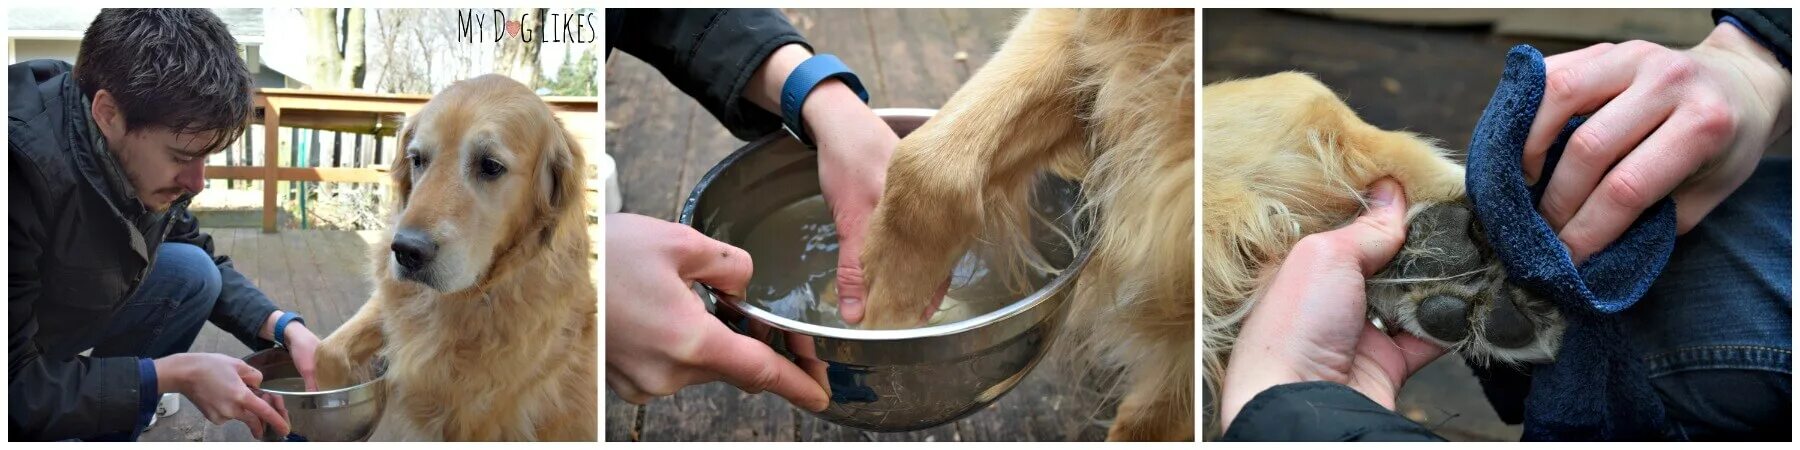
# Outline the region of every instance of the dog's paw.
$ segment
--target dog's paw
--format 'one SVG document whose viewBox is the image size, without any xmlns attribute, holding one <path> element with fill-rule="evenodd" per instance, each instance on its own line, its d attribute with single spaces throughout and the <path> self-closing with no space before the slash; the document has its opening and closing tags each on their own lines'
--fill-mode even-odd
<svg viewBox="0 0 1800 450">
<path fill-rule="evenodd" d="M 934 271 L 930 258 L 933 251 L 916 245 L 908 246 L 906 241 L 882 230 L 882 226 L 871 227 L 871 236 L 863 257 L 866 288 L 865 309 L 860 325 L 866 329 L 895 329 L 919 327 L 929 318 L 929 306 L 944 294 L 939 281 L 947 276 L 948 271 Z"/>
<path fill-rule="evenodd" d="M 1485 248 L 1481 230 L 1464 203 L 1443 203 L 1427 206 L 1410 219 L 1407 241 L 1390 265 L 1369 282 L 1368 297 L 1372 310 L 1389 328 L 1398 327 L 1482 362 L 1522 363 L 1551 361 L 1560 345 L 1564 321 L 1552 303 L 1505 282 L 1505 269 Z"/>
<path fill-rule="evenodd" d="M 964 253 L 981 225 L 979 186 L 965 171 L 947 170 L 935 155 L 942 153 L 941 146 L 922 135 L 915 134 L 902 140 L 890 165 L 882 197 L 871 217 L 861 259 L 866 292 L 864 315 L 860 323 L 863 328 L 876 329 L 912 328 L 924 324 L 932 312 L 932 308 L 944 294 L 944 288 L 958 257 Z"/>
<path fill-rule="evenodd" d="M 357 368 L 340 343 L 327 338 L 315 351 L 315 377 L 318 387 L 322 390 L 334 389 L 351 386 L 358 383 L 356 375 Z"/>
</svg>

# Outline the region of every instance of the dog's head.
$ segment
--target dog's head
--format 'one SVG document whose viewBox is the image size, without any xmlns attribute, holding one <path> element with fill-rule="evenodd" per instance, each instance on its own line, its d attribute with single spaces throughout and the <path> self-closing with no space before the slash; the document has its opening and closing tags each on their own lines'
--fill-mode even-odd
<svg viewBox="0 0 1800 450">
<path fill-rule="evenodd" d="M 567 210 L 577 204 L 582 193 L 581 156 L 575 140 L 558 122 L 546 104 L 524 85 L 501 75 L 487 75 L 455 83 L 431 99 L 420 111 L 409 118 L 398 139 L 403 155 L 395 159 L 391 171 L 397 193 L 388 264 L 395 278 L 417 282 L 445 294 L 476 287 L 497 276 L 496 269 L 550 245 L 554 222 Z"/>
</svg>

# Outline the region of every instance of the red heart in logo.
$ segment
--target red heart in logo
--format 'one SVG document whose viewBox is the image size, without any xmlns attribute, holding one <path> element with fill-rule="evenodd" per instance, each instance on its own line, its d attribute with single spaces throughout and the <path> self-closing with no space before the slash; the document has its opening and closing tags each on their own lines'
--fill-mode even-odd
<svg viewBox="0 0 1800 450">
<path fill-rule="evenodd" d="M 506 22 L 506 33 L 511 36 L 518 37 L 520 34 L 522 26 L 520 21 L 516 20 L 510 20 Z"/>
</svg>

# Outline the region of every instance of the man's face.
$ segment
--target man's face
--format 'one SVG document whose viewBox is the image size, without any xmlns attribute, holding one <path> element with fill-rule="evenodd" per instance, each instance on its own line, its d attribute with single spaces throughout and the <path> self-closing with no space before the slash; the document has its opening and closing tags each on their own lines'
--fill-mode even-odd
<svg viewBox="0 0 1800 450">
<path fill-rule="evenodd" d="M 164 211 L 183 195 L 203 191 L 205 159 L 212 149 L 205 147 L 212 143 L 217 131 L 197 133 L 176 133 L 167 127 L 146 126 L 127 133 L 122 113 L 112 105 L 110 94 L 103 90 L 98 92 L 94 101 L 95 120 L 106 137 L 109 149 L 118 161 L 144 206 L 153 211 Z"/>
</svg>

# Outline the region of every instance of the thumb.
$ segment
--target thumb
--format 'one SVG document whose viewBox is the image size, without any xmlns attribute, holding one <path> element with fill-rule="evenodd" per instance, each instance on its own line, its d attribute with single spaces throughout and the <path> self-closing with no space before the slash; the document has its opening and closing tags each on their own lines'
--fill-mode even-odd
<svg viewBox="0 0 1800 450">
<path fill-rule="evenodd" d="M 828 407 L 828 399 L 822 386 L 792 362 L 775 352 L 761 341 L 731 332 L 720 325 L 709 335 L 707 357 L 703 359 L 711 370 L 731 384 L 748 393 L 758 393 L 766 390 L 786 399 L 793 404 L 811 411 L 820 411 Z"/>
<path fill-rule="evenodd" d="M 745 294 L 753 269 L 752 259 L 746 251 L 708 237 L 688 228 L 682 239 L 687 240 L 674 246 L 678 274 L 684 280 L 698 281 L 728 294 L 741 297 Z"/>
<path fill-rule="evenodd" d="M 1364 276 L 1369 276 L 1377 272 L 1395 256 L 1405 241 L 1407 202 L 1400 185 L 1392 179 L 1383 178 L 1372 185 L 1366 197 L 1367 209 L 1351 224 L 1326 233 L 1328 238 L 1353 244 Z"/>
</svg>

